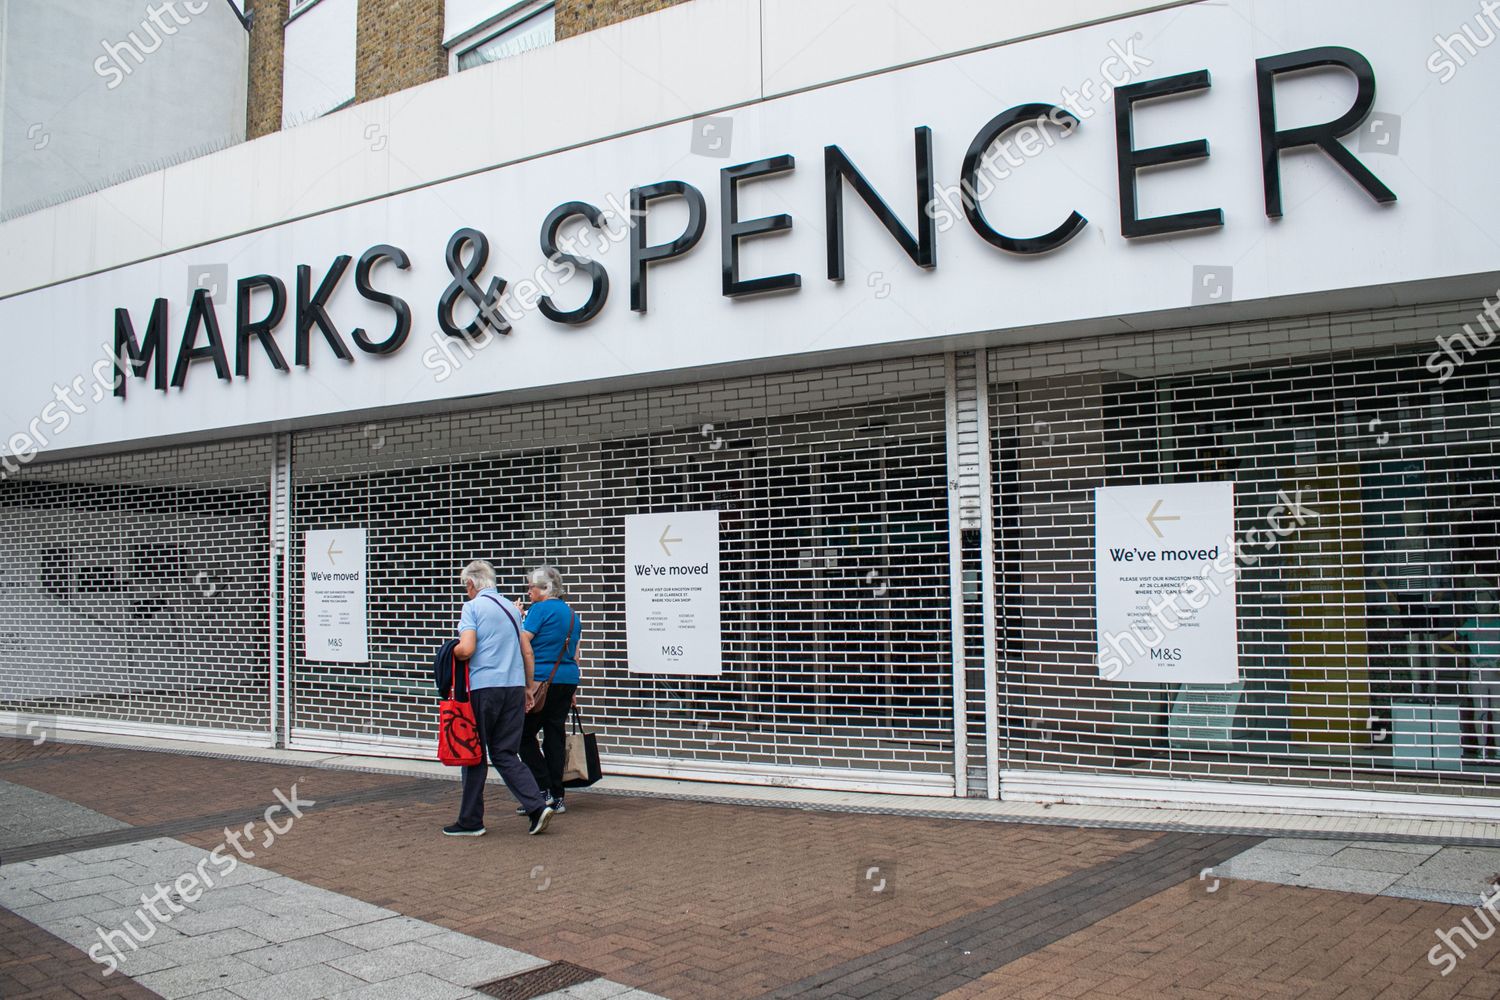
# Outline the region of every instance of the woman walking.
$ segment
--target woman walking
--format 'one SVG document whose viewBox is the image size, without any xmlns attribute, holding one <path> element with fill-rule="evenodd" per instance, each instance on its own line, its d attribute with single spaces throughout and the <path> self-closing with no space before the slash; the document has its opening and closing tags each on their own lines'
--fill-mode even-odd
<svg viewBox="0 0 1500 1000">
<path fill-rule="evenodd" d="M 551 674 L 550 689 L 541 710 L 527 715 L 523 732 L 521 756 L 534 775 L 537 785 L 548 797 L 549 804 L 557 815 L 565 812 L 562 779 L 565 760 L 566 723 L 580 679 L 577 650 L 581 635 L 581 622 L 565 600 L 562 580 L 555 567 L 543 566 L 532 571 L 529 578 L 529 605 L 522 629 L 534 652 L 534 677 L 537 682 L 546 681 Z M 538 732 L 542 737 L 540 750 L 537 739 Z"/>
</svg>

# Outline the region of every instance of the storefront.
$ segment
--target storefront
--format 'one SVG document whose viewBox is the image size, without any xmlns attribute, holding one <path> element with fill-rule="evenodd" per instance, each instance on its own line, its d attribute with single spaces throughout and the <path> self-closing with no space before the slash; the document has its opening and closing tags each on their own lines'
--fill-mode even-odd
<svg viewBox="0 0 1500 1000">
<path fill-rule="evenodd" d="M 727 111 L 732 157 L 700 145 L 701 118 L 640 130 L 0 299 L 0 323 L 16 343 L 3 378 L 14 437 L 1 490 L 0 716 L 53 716 L 74 728 L 425 757 L 435 734 L 428 659 L 457 619 L 460 565 L 489 557 L 513 591 L 531 565 L 557 564 L 586 625 L 584 704 L 617 772 L 913 793 L 1489 815 L 1500 775 L 1500 674 L 1492 663 L 1500 621 L 1500 365 L 1481 316 L 1500 283 L 1500 218 L 1487 173 L 1496 144 L 1483 122 L 1500 66 L 1477 57 L 1447 85 L 1426 64 L 1436 27 L 1469 15 L 1462 5 L 1254 5 L 1233 0 L 1129 17 L 753 103 Z M 1099 611 L 1097 489 L 1232 483 L 1233 563 L 1230 683 L 1198 684 L 1166 654 L 1147 671 L 1111 671 Z M 718 672 L 643 671 L 628 642 L 626 526 L 638 514 L 717 511 Z M 363 530 L 361 659 L 321 658 L 308 640 L 308 532 Z M 182 293 L 179 272 L 208 259 L 223 267 L 224 287 Z"/>
</svg>

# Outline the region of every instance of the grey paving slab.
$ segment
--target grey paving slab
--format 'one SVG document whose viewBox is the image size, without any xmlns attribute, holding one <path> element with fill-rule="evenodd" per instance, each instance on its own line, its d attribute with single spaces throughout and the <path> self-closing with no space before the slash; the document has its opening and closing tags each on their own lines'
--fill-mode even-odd
<svg viewBox="0 0 1500 1000">
<path fill-rule="evenodd" d="M 356 925 L 354 919 L 325 911 L 287 915 L 276 915 L 264 914 L 253 924 L 262 935 L 272 942 L 284 942 L 349 928 Z"/>
<path fill-rule="evenodd" d="M 355 946 L 328 936 L 321 934 L 270 945 L 255 950 L 240 952 L 237 957 L 273 975 L 313 965 L 326 964 L 361 952 Z"/>
<path fill-rule="evenodd" d="M 204 889 L 200 898 L 191 905 L 196 912 L 212 912 L 232 907 L 251 907 L 264 911 L 263 902 L 280 899 L 276 894 L 265 891 L 262 887 L 263 883 L 220 885 Z"/>
<path fill-rule="evenodd" d="M 1261 848 L 1300 854 L 1332 855 L 1351 845 L 1348 841 L 1301 838 L 1272 838 L 1265 841 Z"/>
<path fill-rule="evenodd" d="M 129 944 L 124 942 L 129 936 L 123 929 L 123 920 L 114 918 L 101 919 L 102 914 L 80 914 L 51 921 L 42 926 L 51 934 L 85 951 L 94 943 L 100 942 L 105 934 L 113 941 L 119 942 L 122 950 L 129 949 Z M 137 942 L 136 948 L 146 947 L 150 942 L 161 943 L 183 937 L 180 933 L 170 927 L 153 924 L 148 938 L 143 942 Z M 127 911 L 132 919 L 132 926 L 139 932 L 144 932 L 141 921 L 134 917 L 134 911 Z"/>
<path fill-rule="evenodd" d="M 168 1000 L 176 1000 L 212 989 L 226 987 L 252 979 L 265 977 L 260 970 L 231 956 L 223 956 L 205 961 L 136 977 L 137 982 Z"/>
<path fill-rule="evenodd" d="M 1382 895 L 1431 902 L 1475 906 L 1479 905 L 1483 897 L 1478 893 L 1445 888 L 1427 888 L 1403 885 L 1400 880 L 1383 891 Z"/>
<path fill-rule="evenodd" d="M 469 990 L 452 984 L 423 973 L 413 973 L 408 975 L 379 983 L 367 984 L 359 988 L 332 995 L 332 1000 L 457 1000 L 469 994 Z"/>
<path fill-rule="evenodd" d="M 1372 841 L 1354 841 L 1349 844 L 1350 847 L 1405 853 L 1418 854 L 1429 857 L 1441 849 L 1444 845 L 1437 843 L 1428 844 Z"/>
<path fill-rule="evenodd" d="M 166 959 L 177 965 L 191 965 L 221 956 L 232 955 L 263 948 L 267 945 L 266 939 L 242 928 L 230 928 L 218 932 L 190 937 L 184 936 L 174 940 L 149 946 L 149 951 L 152 955 Z"/>
<path fill-rule="evenodd" d="M 424 969 L 432 975 L 459 986 L 470 987 L 480 986 L 498 979 L 547 965 L 546 960 L 493 945 L 494 953 L 487 955 L 465 958 L 444 954 L 447 961 Z"/>
<path fill-rule="evenodd" d="M 7 851 L 66 838 L 125 829 L 129 824 L 64 799 L 15 783 L 0 781 L 0 817 L 6 817 L 6 821 L 0 821 L 0 858 Z"/>
<path fill-rule="evenodd" d="M 101 883 L 98 891 L 109 891 L 115 888 L 130 888 L 137 884 L 134 880 L 140 872 L 139 868 L 127 861 L 102 861 L 56 868 L 34 866 L 29 862 L 0 867 L 0 883 L 25 886 L 38 890 L 53 890 L 82 883 Z M 102 881 L 116 879 L 119 885 L 104 886 Z M 52 898 L 65 898 L 55 894 Z"/>
<path fill-rule="evenodd" d="M 1357 841 L 1316 841 L 1303 838 L 1278 838 L 1266 841 L 1214 868 L 1214 875 L 1298 886 L 1474 906 L 1480 894 L 1489 890 L 1500 871 L 1500 849 Z"/>
<path fill-rule="evenodd" d="M 237 864 L 231 869 L 223 873 L 210 866 L 209 870 L 217 885 L 230 886 L 249 884 L 283 877 L 272 871 L 258 867 L 248 862 L 236 858 Z"/>
<path fill-rule="evenodd" d="M 110 875 L 115 871 L 116 862 L 104 861 L 84 861 L 74 858 L 63 858 L 61 864 L 46 867 L 46 871 L 53 876 L 52 880 L 32 884 L 54 884 Z M 7 869 L 0 866 L 0 877 L 4 877 Z"/>
<path fill-rule="evenodd" d="M 328 962 L 331 967 L 372 983 L 394 979 L 413 972 L 426 972 L 462 961 L 445 952 L 425 946 L 415 941 L 408 941 L 368 951 L 362 951 Z"/>
<path fill-rule="evenodd" d="M 173 924 L 181 933 L 191 936 L 209 934 L 235 927 L 252 927 L 268 921 L 264 912 L 241 904 L 215 908 L 211 906 L 203 909 L 196 908 L 173 919 Z"/>
<path fill-rule="evenodd" d="M 185 1000 L 241 1000 L 243 999 L 225 989 L 216 988 L 207 992 L 192 995 Z"/>
<path fill-rule="evenodd" d="M 101 898 L 101 908 L 75 915 L 79 919 L 90 922 L 105 930 L 117 928 L 125 929 L 128 924 L 132 933 L 148 935 L 148 940 L 159 943 L 158 939 L 175 939 L 182 936 L 175 926 L 175 919 L 158 919 L 154 914 L 138 903 L 134 906 L 110 904 L 105 910 Z M 167 909 L 158 905 L 158 910 L 167 918 L 174 917 Z"/>
<path fill-rule="evenodd" d="M 1247 852 L 1227 862 L 1214 867 L 1212 875 L 1279 882 L 1311 870 L 1329 859 L 1327 855 L 1295 853 L 1257 848 Z"/>
<path fill-rule="evenodd" d="M 85 896 L 98 896 L 107 891 L 133 888 L 133 884 L 112 874 L 81 879 L 76 881 L 60 882 L 35 886 L 33 891 L 53 901 L 60 901 Z"/>
<path fill-rule="evenodd" d="M 0 895 L 10 888 L 30 888 L 37 885 L 52 884 L 60 880 L 55 871 L 42 861 L 30 860 L 24 862 L 5 864 L 0 860 Z"/>
<path fill-rule="evenodd" d="M 485 941 L 447 929 L 439 929 L 436 933 L 417 939 L 424 945 L 444 951 L 460 958 L 483 957 L 491 953 L 492 949 L 502 947 Z"/>
<path fill-rule="evenodd" d="M 144 948 L 138 951 L 123 949 L 118 959 L 120 963 L 119 971 L 132 978 L 177 967 L 179 963 L 172 960 L 169 954 L 162 954 L 162 948 Z M 111 953 L 107 948 L 98 953 L 102 956 Z"/>
<path fill-rule="evenodd" d="M 1467 899 L 1492 890 L 1492 882 L 1488 876 L 1436 871 L 1424 872 L 1420 870 L 1399 878 L 1393 885 L 1407 891 L 1423 890 L 1456 893 Z"/>
<path fill-rule="evenodd" d="M 394 911 L 287 878 L 281 878 L 261 883 L 256 886 L 268 895 L 290 902 L 274 903 L 264 900 L 251 904 L 265 909 L 269 912 L 287 912 L 298 905 L 311 905 L 317 908 L 349 917 L 360 922 L 372 922 L 398 916 Z"/>
<path fill-rule="evenodd" d="M 1327 858 L 1324 862 L 1325 866 L 1404 875 L 1412 871 L 1426 860 L 1425 856 L 1414 854 L 1350 847 Z"/>
<path fill-rule="evenodd" d="M 319 1000 L 365 984 L 360 980 L 325 965 L 311 965 L 230 985 L 228 990 L 241 1000 Z"/>
<path fill-rule="evenodd" d="M 615 1000 L 624 994 L 631 992 L 631 987 L 602 978 L 546 994 L 538 1000 Z"/>
<path fill-rule="evenodd" d="M 140 864 L 124 859 L 93 862 L 92 867 L 107 868 L 111 877 L 118 879 L 138 892 L 151 889 L 158 884 L 170 885 L 177 877 L 192 869 L 186 866 L 180 867 L 170 867 L 156 863 Z"/>
<path fill-rule="evenodd" d="M 108 890 L 100 894 L 122 904 L 140 904 L 142 895 L 154 896 L 159 888 L 167 890 L 175 899 L 179 896 L 174 885 L 176 875 L 171 878 L 153 878 L 137 881 L 128 877 L 124 881 L 131 883 L 128 887 Z M 206 892 L 206 887 L 200 886 Z"/>
<path fill-rule="evenodd" d="M 1292 884 L 1304 887 L 1370 895 L 1379 894 L 1395 882 L 1399 876 L 1392 873 L 1326 866 L 1319 866 L 1297 877 Z"/>
<path fill-rule="evenodd" d="M 12 887 L 12 888 L 0 888 L 0 906 L 13 911 L 25 907 L 44 905 L 53 901 L 32 890 L 23 888 Z"/>
<path fill-rule="evenodd" d="M 1402 888 L 1444 890 L 1472 895 L 1490 890 L 1500 872 L 1500 851 L 1479 848 L 1445 847 L 1398 880 Z"/>
<path fill-rule="evenodd" d="M 365 950 L 371 950 L 433 936 L 435 925 L 404 916 L 397 916 L 372 923 L 363 924 L 332 932 L 330 936 Z"/>
<path fill-rule="evenodd" d="M 101 896 L 79 896 L 67 900 L 48 902 L 31 906 L 13 908 L 18 915 L 40 926 L 47 926 L 49 922 L 83 914 L 112 912 L 122 908 L 122 904 Z"/>
</svg>

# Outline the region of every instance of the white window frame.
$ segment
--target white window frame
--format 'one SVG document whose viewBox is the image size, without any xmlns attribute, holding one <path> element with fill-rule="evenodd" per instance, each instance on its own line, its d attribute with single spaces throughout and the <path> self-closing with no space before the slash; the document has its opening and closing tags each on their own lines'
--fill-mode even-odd
<svg viewBox="0 0 1500 1000">
<path fill-rule="evenodd" d="M 460 57 L 546 11 L 556 7 L 556 0 L 523 0 L 507 7 L 492 17 L 488 18 L 446 43 L 448 51 L 449 76 L 459 72 L 459 61 Z"/>
<path fill-rule="evenodd" d="M 291 0 L 286 24 L 317 4 L 321 0 Z"/>
</svg>

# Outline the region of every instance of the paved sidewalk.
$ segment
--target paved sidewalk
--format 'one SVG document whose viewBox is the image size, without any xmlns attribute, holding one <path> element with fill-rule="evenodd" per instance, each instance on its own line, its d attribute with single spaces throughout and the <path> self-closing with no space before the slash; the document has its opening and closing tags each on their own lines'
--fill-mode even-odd
<svg viewBox="0 0 1500 1000">
<path fill-rule="evenodd" d="M 1314 851 L 1249 833 L 1135 829 L 822 810 L 580 792 L 546 835 L 528 838 L 501 785 L 490 785 L 488 837 L 452 840 L 437 833 L 457 811 L 458 785 L 439 778 L 61 743 L 19 749 L 0 745 L 0 997 L 199 997 L 209 1000 L 296 1000 L 321 996 L 474 997 L 480 974 L 563 969 L 545 963 L 574 962 L 591 981 L 562 995 L 674 998 L 903 997 L 1335 998 L 1500 996 L 1500 936 L 1479 935 L 1448 962 L 1432 959 L 1441 933 L 1475 920 L 1475 906 L 1261 882 L 1290 854 L 1349 872 L 1405 854 L 1385 889 L 1436 860 L 1423 876 L 1469 879 L 1490 860 L 1485 849 L 1410 844 L 1410 837 L 1342 843 L 1321 837 Z M 109 977 L 83 950 L 140 908 L 140 894 L 203 865 L 250 823 L 236 883 L 170 897 L 188 909 Z M 306 803 L 295 823 L 266 811 L 284 800 Z"/>
<path fill-rule="evenodd" d="M 427 923 L 242 862 L 235 848 L 216 854 L 163 838 L 32 860 L 0 868 L 0 905 L 90 955 L 109 975 L 128 977 L 166 1000 L 289 1000 L 318 997 L 354 1000 L 487 1000 L 473 988 L 547 965 L 545 960 Z M 593 985 L 624 1000 L 658 1000 L 649 994 L 596 978 Z"/>
</svg>

